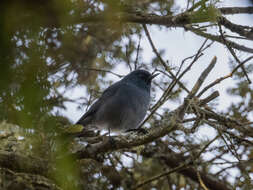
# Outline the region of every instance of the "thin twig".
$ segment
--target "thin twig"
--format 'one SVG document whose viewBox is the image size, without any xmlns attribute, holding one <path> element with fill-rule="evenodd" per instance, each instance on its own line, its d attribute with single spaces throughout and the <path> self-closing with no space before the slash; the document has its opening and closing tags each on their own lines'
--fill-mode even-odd
<svg viewBox="0 0 253 190">
<path fill-rule="evenodd" d="M 189 66 L 181 73 L 179 77 L 173 80 L 165 91 L 161 97 L 157 102 L 151 109 L 151 112 L 147 118 L 142 122 L 138 128 L 142 128 L 141 127 L 145 122 L 149 120 L 149 119 L 156 111 L 166 100 L 167 96 L 170 94 L 177 83 L 184 75 L 187 71 L 189 71 L 193 64 L 197 61 L 198 57 L 198 55 L 197 53 L 195 57 Z M 198 52 L 200 53 L 203 46 L 201 46 L 200 50 Z M 187 89 L 184 89 L 189 93 L 191 92 Z M 181 114 L 180 113 L 181 117 L 183 113 L 181 112 L 180 112 Z M 202 44 L 205 44 L 206 40 L 205 42 Z"/>
<path fill-rule="evenodd" d="M 201 187 L 205 190 L 209 190 L 202 179 L 200 173 L 197 168 L 197 165 L 195 160 L 197 159 L 195 158 L 199 158 L 204 151 L 206 151 L 207 148 L 215 141 L 219 138 L 219 135 L 217 135 L 217 136 L 207 143 L 196 156 L 194 156 L 191 154 L 192 159 L 194 167 L 195 167 L 196 172 L 199 183 Z"/>
<path fill-rule="evenodd" d="M 219 135 L 218 135 L 210 141 L 200 150 L 196 156 L 195 156 L 192 154 L 190 154 L 192 159 L 192 162 L 195 168 L 195 170 L 199 183 L 204 190 L 209 190 L 202 179 L 200 173 L 197 168 L 196 159 L 199 159 L 202 153 L 206 151 L 206 150 L 212 143 L 218 139 Z"/>
<path fill-rule="evenodd" d="M 93 71 L 102 72 L 106 72 L 114 75 L 120 78 L 124 77 L 122 76 L 124 75 L 120 75 L 109 70 L 101 69 L 93 68 L 89 68 L 87 67 L 83 69 Z"/>
<path fill-rule="evenodd" d="M 217 136 L 207 143 L 201 150 L 196 157 L 197 158 L 199 158 L 204 151 L 216 140 L 218 139 L 219 135 L 217 135 Z"/>
<path fill-rule="evenodd" d="M 236 55 L 234 51 L 227 42 L 227 41 L 224 36 L 222 30 L 221 26 L 222 25 L 218 24 L 219 28 L 219 31 L 221 35 L 221 37 L 224 43 L 230 52 L 231 54 L 238 63 L 242 69 L 243 72 L 248 81 L 249 84 L 251 84 L 251 80 L 250 80 L 246 71 L 243 65 L 239 59 Z"/>
<path fill-rule="evenodd" d="M 235 71 L 236 72 L 238 69 L 239 68 L 253 58 L 253 56 L 252 56 L 250 57 L 249 57 L 242 62 L 236 67 L 235 67 L 231 73 L 231 75 L 233 75 Z"/>
<path fill-rule="evenodd" d="M 132 69 L 130 61 L 129 47 L 131 47 L 131 42 L 132 42 L 130 38 L 129 40 L 129 45 L 126 45 L 125 53 L 126 55 L 126 59 L 127 61 L 126 62 L 130 70 L 131 72 L 132 70 Z"/>
<path fill-rule="evenodd" d="M 198 50 L 196 54 L 193 56 L 191 56 L 194 58 L 187 68 L 180 74 L 179 78 L 181 78 L 186 72 L 190 70 L 193 64 L 203 55 L 202 52 L 206 49 L 208 48 L 206 47 L 210 47 L 212 43 L 211 43 L 204 48 L 205 45 L 208 40 L 209 39 L 206 39 Z M 187 58 L 183 60 L 180 67 L 182 67 L 182 66 L 185 60 L 186 62 Z M 180 68 L 179 70 L 176 75 L 178 75 L 180 71 Z M 191 57 L 187 57 L 190 58 L 191 58 Z M 188 92 L 189 94 L 189 91 Z"/>
<path fill-rule="evenodd" d="M 190 31 L 194 33 L 199 36 L 201 36 L 205 38 L 209 38 L 207 39 L 218 42 L 224 44 L 224 42 L 221 38 L 221 36 L 215 35 L 208 33 L 206 33 L 189 25 L 184 25 L 185 29 Z M 241 45 L 229 40 L 225 40 L 230 44 L 230 46 L 238 50 L 245 51 L 243 52 L 253 53 L 253 49 L 245 46 L 243 45 Z"/>
<path fill-rule="evenodd" d="M 226 18 L 222 16 L 219 16 L 217 20 L 218 21 L 218 25 L 222 25 L 227 29 L 228 29 L 232 32 L 237 33 L 237 34 L 246 38 L 248 39 L 246 40 L 253 40 L 253 35 L 252 37 L 253 31 L 253 27 L 248 26 L 244 25 L 240 25 L 233 23 Z"/>
<path fill-rule="evenodd" d="M 153 51 L 156 55 L 163 66 L 168 73 L 169 71 L 169 73 L 175 81 L 178 78 L 172 73 L 170 69 L 165 62 L 161 57 L 154 45 L 154 44 L 149 33 L 147 28 L 145 24 L 143 24 L 144 31 L 152 48 Z M 186 91 L 189 92 L 189 91 L 179 80 L 178 82 L 179 86 Z"/>
<path fill-rule="evenodd" d="M 204 190 L 209 190 L 204 183 L 199 172 L 200 171 L 196 171 L 199 182 L 201 186 Z"/>
<path fill-rule="evenodd" d="M 185 119 L 181 122 L 184 123 L 195 121 L 199 118 L 198 117 L 195 117 L 191 118 Z"/>
<path fill-rule="evenodd" d="M 151 109 L 151 113 L 149 115 L 140 125 L 140 128 L 146 121 L 150 120 L 149 119 L 156 111 L 166 100 L 166 98 L 168 95 L 172 90 L 180 79 L 183 77 L 186 72 L 190 70 L 193 64 L 197 61 L 200 56 L 202 51 L 203 51 L 208 47 L 210 47 L 212 43 L 209 44 L 205 47 L 204 47 L 207 41 L 208 40 L 205 40 L 197 52 L 194 56 L 194 58 L 187 68 L 181 73 L 179 77 L 172 81 L 169 86 L 158 101 L 157 102 Z M 187 89 L 184 89 L 189 93 L 191 92 Z"/>
<path fill-rule="evenodd" d="M 144 181 L 133 188 L 132 190 L 135 190 L 147 184 L 152 182 L 153 181 L 157 180 L 161 178 L 169 175 L 175 172 L 177 172 L 186 168 L 189 164 L 190 163 L 187 163 L 183 164 L 174 168 L 174 169 L 164 172 L 163 173 L 156 176 Z"/>
<path fill-rule="evenodd" d="M 155 46 L 152 40 L 148 30 L 145 24 L 143 24 L 144 31 L 148 39 L 153 51 L 156 55 L 161 63 L 165 69 L 167 71 L 171 70 L 170 69 L 165 62 L 161 57 L 159 53 L 155 47 Z"/>
<path fill-rule="evenodd" d="M 135 70 L 139 67 L 137 67 L 138 63 L 139 53 L 140 49 L 140 45 L 141 39 L 142 36 L 140 34 L 139 39 L 138 45 L 137 48 L 136 52 L 137 50 L 136 57 L 134 64 L 134 68 L 135 66 L 134 70 Z"/>
<path fill-rule="evenodd" d="M 231 38 L 245 40 L 249 40 L 245 37 L 237 36 L 228 35 L 224 35 L 224 37 Z"/>
<path fill-rule="evenodd" d="M 210 72 L 214 67 L 216 63 L 217 60 L 216 55 L 212 60 L 210 64 L 208 66 L 202 73 L 200 76 L 192 89 L 190 94 L 189 97 L 190 98 L 194 97 L 197 92 Z"/>
<path fill-rule="evenodd" d="M 252 6 L 248 7 L 223 7 L 218 9 L 222 12 L 221 13 L 226 15 L 227 14 L 252 14 L 253 12 L 253 7 Z"/>
<path fill-rule="evenodd" d="M 219 96 L 219 92 L 218 91 L 214 91 L 212 94 L 205 98 L 201 100 L 200 101 L 199 106 L 204 106 L 206 104 Z"/>
<path fill-rule="evenodd" d="M 231 152 L 233 156 L 234 154 L 235 159 L 236 157 L 237 159 L 240 163 L 240 159 L 236 152 L 235 152 L 231 149 L 223 135 L 218 127 L 217 126 L 217 130 L 221 138 L 225 144 L 229 151 L 230 152 Z"/>
<path fill-rule="evenodd" d="M 192 62 L 196 61 L 194 60 L 197 59 L 204 54 L 201 53 L 208 47 L 205 47 L 202 51 L 202 49 L 208 40 L 209 39 L 206 39 L 201 46 L 195 55 L 193 55 L 182 60 L 182 61 L 178 70 L 176 74 L 176 76 L 179 74 L 184 63 L 189 59 L 195 58 L 194 59 Z M 211 43 L 209 46 L 210 48 Z"/>
<path fill-rule="evenodd" d="M 182 120 L 183 120 L 183 117 L 190 103 L 190 101 L 196 94 L 199 89 L 210 72 L 214 67 L 214 64 L 215 66 L 217 60 L 216 55 L 212 60 L 211 62 L 206 69 L 202 72 L 200 76 L 196 82 L 190 93 L 188 95 L 184 100 L 184 104 L 180 107 L 178 114 L 179 119 Z"/>
<path fill-rule="evenodd" d="M 183 65 L 188 59 L 192 59 L 192 58 L 196 59 L 200 58 L 203 54 L 202 52 L 204 51 L 211 46 L 214 42 L 215 41 L 213 41 L 205 47 L 204 46 L 208 40 L 209 39 L 206 39 L 198 50 L 196 54 L 191 56 L 184 59 L 183 59 L 177 72 L 176 76 L 178 76 L 179 72 L 180 72 Z M 194 59 L 193 61 L 195 61 Z"/>
<path fill-rule="evenodd" d="M 253 58 L 253 56 L 251 56 L 249 57 L 243 61 L 233 69 L 231 73 L 230 73 L 225 76 L 221 77 L 217 79 L 213 82 L 205 87 L 197 96 L 198 97 L 199 97 L 206 91 L 212 87 L 216 85 L 222 81 L 233 76 L 233 75 L 241 66 L 242 65 L 249 61 Z"/>
<path fill-rule="evenodd" d="M 193 11 L 199 7 L 203 6 L 203 4 L 204 4 L 209 0 L 203 0 L 201 1 L 200 1 L 192 5 L 193 6 L 186 11 L 191 12 Z"/>
</svg>

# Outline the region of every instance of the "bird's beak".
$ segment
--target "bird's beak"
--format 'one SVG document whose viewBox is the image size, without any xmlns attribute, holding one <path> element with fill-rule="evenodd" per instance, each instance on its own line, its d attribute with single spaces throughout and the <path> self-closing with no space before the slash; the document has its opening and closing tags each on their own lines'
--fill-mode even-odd
<svg viewBox="0 0 253 190">
<path fill-rule="evenodd" d="M 160 74 L 158 73 L 151 75 L 149 79 L 151 81 L 157 76 Z"/>
</svg>

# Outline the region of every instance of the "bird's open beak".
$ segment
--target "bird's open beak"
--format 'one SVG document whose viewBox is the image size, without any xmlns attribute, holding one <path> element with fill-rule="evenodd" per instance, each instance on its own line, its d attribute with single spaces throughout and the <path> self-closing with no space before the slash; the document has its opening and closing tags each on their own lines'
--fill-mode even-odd
<svg viewBox="0 0 253 190">
<path fill-rule="evenodd" d="M 159 75 L 159 73 L 158 73 L 151 75 L 149 79 L 150 81 L 154 79 L 155 77 Z"/>
</svg>

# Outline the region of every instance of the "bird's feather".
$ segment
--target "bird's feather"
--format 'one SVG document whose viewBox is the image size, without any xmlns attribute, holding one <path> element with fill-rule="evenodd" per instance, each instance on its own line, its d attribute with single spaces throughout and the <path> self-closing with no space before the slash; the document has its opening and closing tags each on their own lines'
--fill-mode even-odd
<svg viewBox="0 0 253 190">
<path fill-rule="evenodd" d="M 121 86 L 119 82 L 116 82 L 105 90 L 102 94 L 102 95 L 89 109 L 77 122 L 76 124 L 80 124 L 84 126 L 88 125 L 92 123 L 94 118 L 93 116 L 99 109 L 109 97 L 113 97 L 114 95 L 120 87 Z"/>
<path fill-rule="evenodd" d="M 121 80 L 115 83 L 105 90 L 101 96 L 89 109 L 81 118 L 77 123 L 84 126 L 83 132 L 84 131 L 90 128 L 85 126 L 95 127 L 101 129 L 123 130 L 132 129 L 138 127 L 141 122 L 144 118 L 149 106 L 150 98 L 150 94 L 151 80 L 157 75 L 151 75 L 148 71 L 142 70 L 136 70 L 127 75 Z"/>
</svg>

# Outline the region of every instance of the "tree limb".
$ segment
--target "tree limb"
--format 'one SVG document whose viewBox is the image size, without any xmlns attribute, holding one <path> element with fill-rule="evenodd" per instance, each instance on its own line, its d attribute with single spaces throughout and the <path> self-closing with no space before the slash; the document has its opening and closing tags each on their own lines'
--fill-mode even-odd
<svg viewBox="0 0 253 190">
<path fill-rule="evenodd" d="M 18 173 L 12 171 L 12 170 L 5 168 L 1 168 L 0 166 L 0 184 L 1 190 L 9 190 L 13 189 L 18 190 L 22 190 L 26 189 L 33 190 L 61 190 L 59 187 L 50 180 L 42 176 L 33 174 L 25 173 Z"/>
<path fill-rule="evenodd" d="M 189 30 L 199 36 L 201 36 L 217 42 L 221 43 L 225 45 L 223 39 L 222 41 L 222 37 L 220 36 L 207 33 L 206 33 L 193 27 L 188 25 L 184 27 L 188 30 Z M 232 48 L 236 48 L 235 49 L 250 53 L 253 53 L 253 49 L 236 43 L 232 41 L 228 40 L 226 40 Z"/>
<path fill-rule="evenodd" d="M 253 7 L 223 7 L 218 9 L 222 12 L 221 13 L 226 15 L 229 14 L 253 14 Z"/>
<path fill-rule="evenodd" d="M 42 175 L 47 176 L 49 167 L 48 162 L 39 158 L 30 157 L 18 154 L 18 153 L 4 151 L 0 151 L 0 167 L 5 167 L 17 172 L 25 172 L 34 174 L 38 174 Z"/>
<path fill-rule="evenodd" d="M 250 40 L 253 40 L 253 27 L 238 25 L 231 22 L 229 20 L 222 16 L 218 17 L 218 23 L 222 25 L 231 31 L 236 33 L 240 35 L 241 36 L 243 36 Z"/>
</svg>

